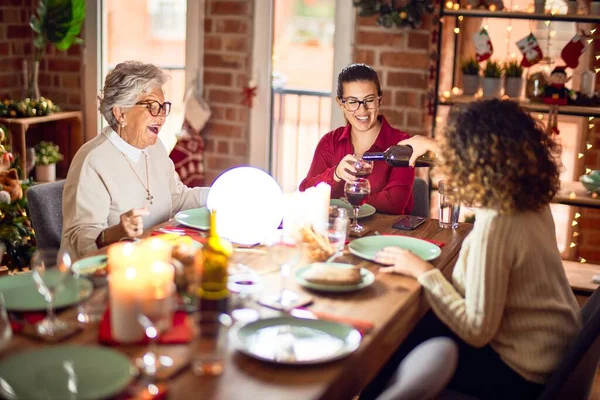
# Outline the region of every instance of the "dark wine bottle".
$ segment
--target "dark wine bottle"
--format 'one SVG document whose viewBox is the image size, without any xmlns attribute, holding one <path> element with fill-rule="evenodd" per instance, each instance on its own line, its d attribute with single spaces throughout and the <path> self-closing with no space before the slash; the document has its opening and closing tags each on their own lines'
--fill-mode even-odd
<svg viewBox="0 0 600 400">
<path fill-rule="evenodd" d="M 380 160 L 385 162 L 394 167 L 408 167 L 410 158 L 411 158 L 413 151 L 412 147 L 405 145 L 395 145 L 390 147 L 384 152 L 368 152 L 363 154 L 362 159 L 366 161 L 376 161 Z M 417 167 L 431 167 L 435 159 L 436 158 L 428 154 L 417 157 L 415 165 Z"/>
</svg>

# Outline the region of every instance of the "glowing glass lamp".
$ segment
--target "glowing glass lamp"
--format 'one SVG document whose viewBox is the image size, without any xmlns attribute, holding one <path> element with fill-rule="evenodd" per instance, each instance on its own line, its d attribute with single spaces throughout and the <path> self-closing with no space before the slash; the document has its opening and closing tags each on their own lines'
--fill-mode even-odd
<svg viewBox="0 0 600 400">
<path fill-rule="evenodd" d="M 235 243 L 245 245 L 253 245 L 259 243 L 271 233 L 279 227 L 283 217 L 283 194 L 282 190 L 274 178 L 264 171 L 253 167 L 245 166 L 231 169 L 219 176 L 210 189 L 207 201 L 207 207 L 211 210 L 217 210 L 217 234 Z"/>
</svg>

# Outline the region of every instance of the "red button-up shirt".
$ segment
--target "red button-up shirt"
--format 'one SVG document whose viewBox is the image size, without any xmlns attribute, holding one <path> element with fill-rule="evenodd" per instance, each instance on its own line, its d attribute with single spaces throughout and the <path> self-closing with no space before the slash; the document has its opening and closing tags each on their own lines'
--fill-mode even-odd
<svg viewBox="0 0 600 400">
<path fill-rule="evenodd" d="M 373 171 L 368 177 L 371 187 L 371 193 L 367 202 L 375 207 L 378 212 L 393 214 L 409 214 L 413 207 L 412 187 L 414 182 L 415 172 L 413 168 L 393 168 L 383 161 L 375 161 Z M 307 176 L 302 182 L 299 187 L 301 191 L 316 185 L 321 182 L 325 182 L 331 185 L 331 198 L 339 198 L 344 196 L 344 181 L 336 182 L 334 178 L 334 172 L 341 159 L 348 154 L 355 154 L 351 140 L 351 125 L 349 124 L 326 134 L 320 141 L 315 151 L 314 157 Z M 381 152 L 403 140 L 411 136 L 390 126 L 383 116 L 379 116 L 381 123 L 381 128 L 376 140 L 368 151 L 373 152 Z"/>
</svg>

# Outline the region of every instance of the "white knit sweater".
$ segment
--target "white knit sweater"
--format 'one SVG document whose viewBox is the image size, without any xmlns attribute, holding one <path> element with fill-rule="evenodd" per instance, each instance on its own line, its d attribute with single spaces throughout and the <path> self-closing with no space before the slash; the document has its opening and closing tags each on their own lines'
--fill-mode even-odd
<svg viewBox="0 0 600 400">
<path fill-rule="evenodd" d="M 566 277 L 555 237 L 555 228 L 549 206 L 538 212 L 517 213 L 505 215 L 489 209 L 478 210 L 473 230 L 464 242 L 450 282 L 436 269 L 423 274 L 419 280 L 436 315 L 461 338 L 475 347 L 481 347 L 489 343 L 505 362 L 523 377 L 532 382 L 544 383 L 557 366 L 582 326 L 581 313 Z"/>
</svg>

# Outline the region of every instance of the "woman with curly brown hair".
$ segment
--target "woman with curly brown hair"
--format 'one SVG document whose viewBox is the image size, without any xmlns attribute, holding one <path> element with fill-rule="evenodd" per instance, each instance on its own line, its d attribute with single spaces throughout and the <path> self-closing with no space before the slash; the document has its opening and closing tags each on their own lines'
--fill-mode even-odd
<svg viewBox="0 0 600 400">
<path fill-rule="evenodd" d="M 463 204 L 478 208 L 473 229 L 463 244 L 450 282 L 439 270 L 408 251 L 397 248 L 386 248 L 378 254 L 377 261 L 391 266 L 382 268 L 381 272 L 398 273 L 414 277 L 421 283 L 433 311 L 415 329 L 387 367 L 380 374 L 379 383 L 384 382 L 408 351 L 427 338 L 438 336 L 451 336 L 459 346 L 459 364 L 450 385 L 452 389 L 480 398 L 504 399 L 537 398 L 544 386 L 582 326 L 580 311 L 565 274 L 555 236 L 555 228 L 549 204 L 559 187 L 558 146 L 530 115 L 512 101 L 488 100 L 474 103 L 455 113 L 441 142 L 418 136 L 399 143 L 412 146 L 415 158 L 429 150 L 438 152 L 442 170 Z M 377 391 L 375 382 L 363 397 L 367 398 Z"/>
</svg>

